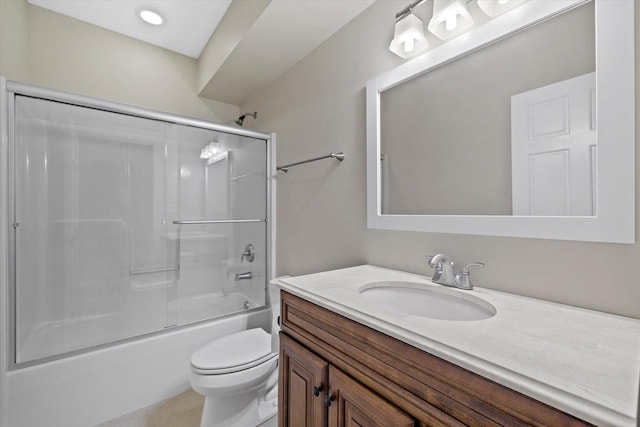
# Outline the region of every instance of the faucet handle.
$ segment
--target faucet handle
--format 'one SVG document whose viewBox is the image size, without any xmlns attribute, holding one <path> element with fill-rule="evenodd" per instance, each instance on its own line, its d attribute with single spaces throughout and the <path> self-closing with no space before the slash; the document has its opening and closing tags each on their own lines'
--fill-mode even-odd
<svg viewBox="0 0 640 427">
<path fill-rule="evenodd" d="M 253 245 L 254 244 L 247 244 L 244 249 L 244 251 L 241 255 L 240 261 L 242 262 L 246 259 L 249 262 L 253 262 L 255 258 L 255 249 Z"/>
<path fill-rule="evenodd" d="M 468 264 L 467 263 L 463 269 L 461 274 L 469 274 L 469 267 L 478 267 L 483 268 L 485 265 L 485 263 L 479 262 L 473 262 Z"/>
<path fill-rule="evenodd" d="M 485 264 L 480 262 L 472 262 L 465 266 L 460 274 L 456 275 L 456 280 L 457 286 L 461 289 L 468 290 L 473 289 L 473 285 L 471 281 L 469 270 L 470 267 L 484 267 Z"/>
<path fill-rule="evenodd" d="M 428 255 L 426 256 L 428 264 L 431 268 L 436 268 L 436 267 L 441 265 L 444 263 L 450 263 L 450 262 L 449 258 L 445 255 L 440 253 L 439 254 L 433 255 Z"/>
</svg>

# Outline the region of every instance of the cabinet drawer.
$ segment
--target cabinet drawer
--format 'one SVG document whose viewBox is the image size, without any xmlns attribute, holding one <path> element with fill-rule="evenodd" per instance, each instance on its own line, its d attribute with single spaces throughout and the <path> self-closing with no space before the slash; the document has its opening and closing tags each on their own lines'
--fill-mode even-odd
<svg viewBox="0 0 640 427">
<path fill-rule="evenodd" d="M 464 425 L 485 426 L 583 426 L 590 425 L 578 419 L 485 378 L 342 316 L 283 291 L 281 309 L 282 331 L 327 361 L 418 420 L 423 425 L 435 425 L 458 426 Z"/>
</svg>

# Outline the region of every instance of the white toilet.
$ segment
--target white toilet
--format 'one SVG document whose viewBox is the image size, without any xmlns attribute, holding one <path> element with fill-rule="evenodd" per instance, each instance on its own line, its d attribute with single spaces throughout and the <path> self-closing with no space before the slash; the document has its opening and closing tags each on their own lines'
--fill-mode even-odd
<svg viewBox="0 0 640 427">
<path fill-rule="evenodd" d="M 270 283 L 269 294 L 272 304 L 272 335 L 260 328 L 246 330 L 216 339 L 203 346 L 192 355 L 191 361 L 190 384 L 195 391 L 205 396 L 205 400 L 200 427 L 256 427 L 277 415 L 278 347 L 278 328 L 277 320 L 280 310 L 279 289 Z"/>
</svg>

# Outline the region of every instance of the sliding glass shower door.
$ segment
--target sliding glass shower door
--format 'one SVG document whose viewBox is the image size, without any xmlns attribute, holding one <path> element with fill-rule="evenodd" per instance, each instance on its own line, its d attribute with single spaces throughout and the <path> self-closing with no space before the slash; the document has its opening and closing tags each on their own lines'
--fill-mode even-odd
<svg viewBox="0 0 640 427">
<path fill-rule="evenodd" d="M 48 359 L 164 329 L 264 305 L 267 262 L 267 217 L 266 141 L 200 128 L 25 96 L 16 96 L 13 145 L 14 161 L 13 239 L 14 269 L 15 364 Z M 251 244 L 255 255 L 251 263 L 242 253 Z"/>
<path fill-rule="evenodd" d="M 171 125 L 168 131 L 168 226 L 168 238 L 177 246 L 180 278 L 178 285 L 171 289 L 170 306 L 171 323 L 183 324 L 264 305 L 267 279 L 267 179 L 267 148 L 264 140 L 181 125 Z M 253 249 L 253 257 L 242 256 L 249 244 Z"/>
</svg>

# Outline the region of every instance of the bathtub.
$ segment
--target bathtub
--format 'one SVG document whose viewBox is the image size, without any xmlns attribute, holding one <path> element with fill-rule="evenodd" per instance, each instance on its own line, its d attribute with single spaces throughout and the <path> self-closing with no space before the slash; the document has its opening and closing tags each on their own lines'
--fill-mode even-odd
<svg viewBox="0 0 640 427">
<path fill-rule="evenodd" d="M 108 312 L 61 320 L 43 322 L 31 332 L 17 348 L 19 352 L 16 358 L 20 361 L 32 361 L 45 358 L 51 355 L 63 355 L 70 352 L 79 351 L 84 351 L 103 344 L 116 342 L 121 339 L 121 331 L 113 326 L 120 323 L 121 312 Z M 252 298 L 236 291 L 223 293 L 215 292 L 183 297 L 165 304 L 161 308 L 160 313 L 170 313 L 167 317 L 163 316 L 160 320 L 169 324 L 182 326 L 197 322 L 203 319 L 212 319 L 257 308 L 263 305 Z M 151 318 L 150 313 L 140 312 L 136 313 L 137 319 L 128 319 L 128 323 L 143 326 L 140 330 L 131 330 L 128 336 L 132 338 L 143 334 L 154 329 L 159 329 L 145 323 L 144 317 Z"/>
<path fill-rule="evenodd" d="M 195 350 L 212 339 L 249 328 L 260 327 L 269 330 L 271 316 L 269 308 L 253 308 L 240 313 L 175 329 L 171 331 L 144 337 L 81 354 L 29 367 L 12 370 L 6 374 L 4 387 L 11 391 L 5 398 L 6 412 L 3 417 L 6 421 L 6 427 L 86 427 L 99 424 L 189 390 L 188 374 L 190 370 L 190 357 Z M 201 309 L 208 298 L 184 300 L 183 304 L 193 304 L 195 309 Z M 239 294 L 228 294 L 225 298 L 244 304 L 245 299 Z M 220 303 L 219 299 L 209 296 L 209 304 Z"/>
<path fill-rule="evenodd" d="M 254 309 L 262 305 L 250 297 L 242 293 L 236 291 L 223 293 L 214 292 L 180 298 L 169 303 L 169 312 L 173 312 L 177 313 L 177 324 L 182 325 L 189 324 L 204 318 L 210 317 L 217 313 L 225 314 Z"/>
</svg>

